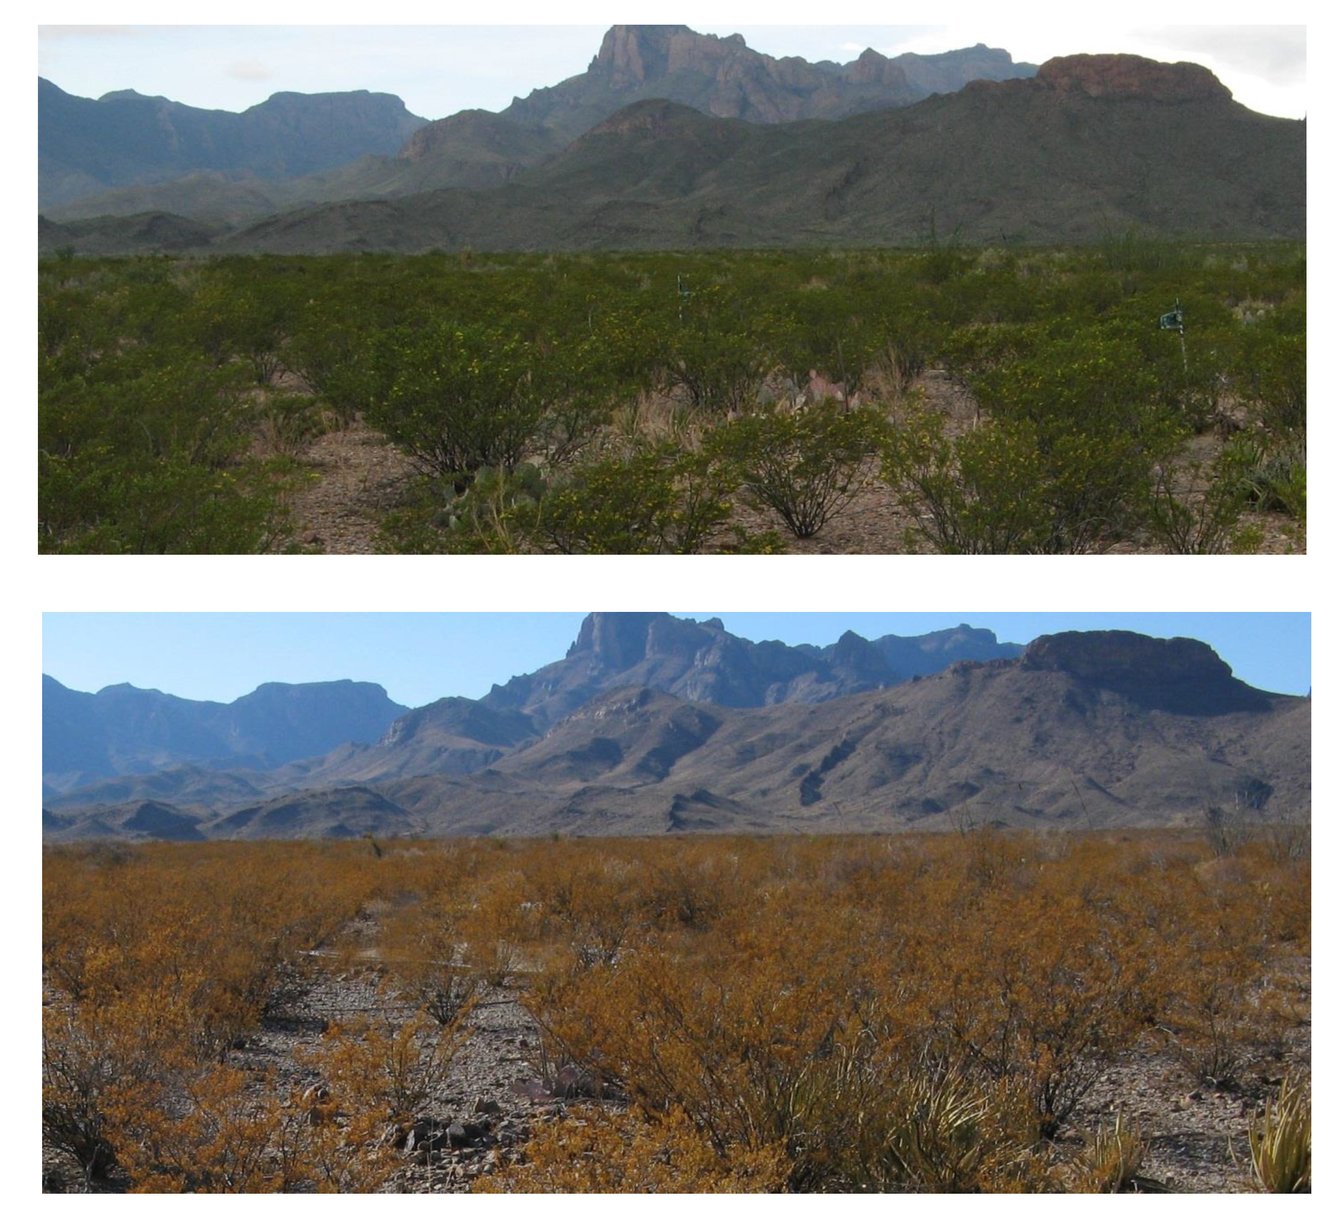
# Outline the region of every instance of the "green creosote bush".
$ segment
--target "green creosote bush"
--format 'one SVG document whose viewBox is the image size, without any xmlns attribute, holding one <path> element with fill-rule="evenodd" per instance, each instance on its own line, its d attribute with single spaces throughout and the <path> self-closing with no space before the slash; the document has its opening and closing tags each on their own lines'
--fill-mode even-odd
<svg viewBox="0 0 1336 1219">
<path fill-rule="evenodd" d="M 553 390 L 531 345 L 513 335 L 479 325 L 461 325 L 444 321 L 396 331 L 377 352 L 383 387 L 367 413 L 368 422 L 381 429 L 428 472 L 453 479 L 457 490 L 463 490 L 474 473 L 485 466 L 514 466 L 530 452 Z"/>
<path fill-rule="evenodd" d="M 241 553 L 264 548 L 273 537 L 278 510 L 265 469 L 245 458 L 251 416 L 242 391 L 243 370 L 237 367 L 213 368 L 207 361 L 180 355 L 175 363 L 160 365 L 136 349 L 121 356 L 103 357 L 84 376 L 69 380 L 39 378 L 39 545 L 42 550 L 87 553 Z"/>
<path fill-rule="evenodd" d="M 757 411 L 723 424 L 706 440 L 707 450 L 729 465 L 747 497 L 774 510 L 797 538 L 813 537 L 853 496 L 866 481 L 869 461 L 879 452 L 886 435 L 886 422 L 879 412 L 869 409 L 847 409 L 837 401 L 823 400 L 799 412 Z"/>
<path fill-rule="evenodd" d="M 974 431 L 954 440 L 946 436 L 942 417 L 922 411 L 909 415 L 888 439 L 882 474 L 914 521 L 911 539 L 943 554 L 986 554 L 1019 553 L 1036 549 L 1045 532 L 1047 515 L 1037 492 L 1041 471 L 1035 452 L 1024 436 L 998 426 Z"/>
<path fill-rule="evenodd" d="M 513 470 L 483 469 L 462 494 L 448 485 L 435 491 L 432 504 L 419 510 L 392 514 L 382 534 L 386 548 L 401 553 L 694 554 L 716 543 L 721 549 L 743 553 L 774 553 L 782 547 L 773 533 L 751 534 L 728 525 L 736 482 L 714 459 L 664 443 L 621 457 L 605 458 L 550 478 L 526 462 Z"/>
<path fill-rule="evenodd" d="M 42 549 L 269 549 L 282 537 L 287 486 L 301 457 L 257 460 L 274 421 L 255 407 L 255 387 L 288 370 L 342 423 L 359 415 L 406 447 L 439 459 L 434 474 L 465 490 L 476 470 L 534 462 L 559 485 L 619 432 L 605 421 L 643 422 L 638 439 L 663 439 L 664 388 L 692 418 L 673 438 L 690 450 L 703 421 L 745 411 L 782 377 L 796 396 L 813 370 L 845 393 L 901 400 L 934 364 L 978 391 L 980 431 L 1019 428 L 948 456 L 974 468 L 963 501 L 988 501 L 981 455 L 988 449 L 1024 451 L 1043 489 L 1016 510 L 1048 513 L 1048 525 L 1023 531 L 1015 544 L 1039 552 L 1097 550 L 1146 540 L 1157 471 L 1186 434 L 1219 425 L 1257 448 L 1250 511 L 1290 513 L 1281 526 L 1297 548 L 1305 536 L 1306 266 L 1302 246 L 1286 243 L 1205 245 L 1110 235 L 1103 247 L 977 249 L 929 235 L 927 249 L 901 250 L 644 252 L 589 255 L 336 255 L 324 257 L 42 257 L 38 271 Z M 397 545 L 441 546 L 436 491 L 386 524 Z M 480 335 L 478 367 L 453 378 L 450 346 L 431 337 L 451 324 Z M 993 549 L 1012 526 L 987 526 L 977 506 L 960 549 Z M 1157 330 L 1158 316 L 1181 298 L 1188 320 L 1186 372 L 1177 335 Z M 1107 457 L 1087 487 L 1085 449 Z M 521 354 L 514 369 L 496 357 L 511 345 Z"/>
<path fill-rule="evenodd" d="M 1226 448 L 1211 463 L 1192 462 L 1180 474 L 1164 464 L 1158 469 L 1147 512 L 1147 527 L 1151 537 L 1169 554 L 1216 554 L 1254 551 L 1259 541 L 1256 531 L 1240 527 L 1240 519 L 1250 500 L 1250 488 L 1236 450 Z"/>
<path fill-rule="evenodd" d="M 549 553 L 656 554 L 696 554 L 717 542 L 726 549 L 769 552 L 778 545 L 772 535 L 749 536 L 727 528 L 737 479 L 708 454 L 688 452 L 668 443 L 634 453 L 627 457 L 603 459 L 575 471 L 567 481 L 551 488 L 538 500 L 519 504 L 512 515 L 518 529 L 530 539 L 535 548 Z"/>
<path fill-rule="evenodd" d="M 680 319 L 665 320 L 664 355 L 664 379 L 669 386 L 683 391 L 693 406 L 724 412 L 740 409 L 755 398 L 773 361 L 769 349 L 774 322 L 769 317 L 757 317 L 754 310 L 744 308 L 743 302 L 715 285 L 700 289 L 682 303 Z"/>
</svg>

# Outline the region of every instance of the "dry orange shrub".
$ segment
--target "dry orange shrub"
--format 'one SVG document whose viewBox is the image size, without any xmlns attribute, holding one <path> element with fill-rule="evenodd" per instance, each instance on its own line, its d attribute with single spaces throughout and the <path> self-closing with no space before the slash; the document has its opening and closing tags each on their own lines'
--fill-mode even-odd
<svg viewBox="0 0 1336 1219">
<path fill-rule="evenodd" d="M 654 1165 L 700 1155 L 699 1189 L 775 1154 L 787 1189 L 1023 1189 L 1061 1187 L 1047 1135 L 1059 1130 L 1110 1063 L 1138 1047 L 1169 1046 L 1205 1075 L 1237 1074 L 1277 1048 L 1304 1013 L 1311 879 L 1306 855 L 1261 840 L 1219 859 L 1206 843 L 1181 833 L 1029 834 L 974 832 L 948 836 L 419 843 L 351 844 L 276 843 L 49 850 L 44 857 L 43 959 L 50 1014 L 43 1127 L 100 1171 L 108 1164 L 106 1071 L 201 1071 L 243 1135 L 246 1109 L 229 1110 L 228 1076 L 207 1076 L 312 949 L 333 944 L 354 915 L 374 913 L 381 954 L 404 990 L 450 1034 L 476 987 L 513 984 L 544 1032 L 544 1053 L 554 1066 L 569 1065 L 636 1105 L 639 1117 L 543 1135 L 540 1179 L 598 1188 L 590 1140 L 626 1151 L 627 1170 L 657 1189 Z M 258 1181 L 291 1189 L 285 1145 L 324 1162 L 319 1189 L 373 1188 L 385 1164 L 368 1161 L 356 1123 L 390 1123 L 413 1106 L 406 1075 L 396 1110 L 366 1082 L 394 1060 L 395 1031 L 342 1031 L 329 1040 L 323 1072 L 342 1109 L 338 1121 L 291 1126 L 287 1098 L 269 1097 L 274 1131 Z M 406 1064 L 430 1030 L 419 1026 L 398 1045 Z M 138 1060 L 127 1037 L 142 1019 L 152 1031 Z M 229 1167 L 218 1180 L 250 1180 Z"/>
<path fill-rule="evenodd" d="M 782 1189 L 788 1168 L 778 1147 L 749 1152 L 725 1159 L 680 1109 L 671 1110 L 656 1122 L 637 1112 L 613 1115 L 594 1107 L 573 1110 L 566 1118 L 542 1124 L 526 1146 L 523 1163 L 508 1166 L 492 1176 L 479 1178 L 473 1187 L 476 1193 L 768 1193 Z"/>
</svg>

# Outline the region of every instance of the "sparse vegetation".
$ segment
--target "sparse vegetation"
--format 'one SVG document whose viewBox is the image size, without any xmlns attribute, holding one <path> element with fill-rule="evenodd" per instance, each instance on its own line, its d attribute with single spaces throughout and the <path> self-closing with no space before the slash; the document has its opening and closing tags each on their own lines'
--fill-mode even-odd
<svg viewBox="0 0 1336 1219">
<path fill-rule="evenodd" d="M 388 436 L 421 476 L 413 491 L 379 510 L 387 550 L 607 552 L 777 548 L 781 526 L 800 544 L 872 496 L 888 496 L 909 535 L 877 537 L 880 549 L 1057 553 L 1156 548 L 1190 552 L 1303 546 L 1306 509 L 1306 318 L 1304 249 L 1285 244 L 1218 247 L 1109 238 L 1101 247 L 994 251 L 936 242 L 926 250 L 667 254 L 263 257 L 204 260 L 48 258 L 39 265 L 40 548 L 60 552 L 281 551 L 294 543 L 291 507 L 312 476 L 303 456 L 318 436 L 359 419 Z M 722 451 L 705 474 L 719 528 L 671 530 L 635 517 L 635 503 L 602 501 L 607 480 L 655 478 L 647 498 L 660 507 L 681 492 L 681 472 Z M 524 493 L 460 510 L 480 476 L 502 484 L 528 466 L 538 478 Z M 1158 315 L 1180 298 L 1188 321 L 1186 366 L 1177 335 L 1157 330 Z M 881 438 L 883 486 L 864 487 L 862 453 Z"/>
<path fill-rule="evenodd" d="M 1307 1097 L 1296 1084 L 1276 1093 L 1266 1079 L 1305 1071 L 1309 886 L 1307 857 L 1250 840 L 1221 858 L 1204 839 L 1167 831 L 1042 835 L 974 830 L 961 835 L 836 838 L 485 841 L 230 844 L 54 847 L 44 854 L 43 1140 L 87 1185 L 151 1191 L 354 1190 L 396 1188 L 408 1156 L 448 1146 L 438 1107 L 455 1060 L 475 1037 L 475 1000 L 518 1002 L 536 1030 L 527 1052 L 534 1086 L 555 1099 L 528 1134 L 491 1159 L 479 1180 L 496 1190 L 1120 1191 L 1155 1175 L 1153 1137 L 1168 1112 L 1129 1114 L 1107 1082 L 1113 1069 L 1191 1073 L 1234 1096 L 1269 1098 L 1252 1129 L 1252 1160 L 1264 1188 L 1289 1192 L 1307 1184 Z M 245 1047 L 318 974 L 334 985 L 359 973 L 380 987 L 379 1006 L 315 1032 L 286 1067 Z"/>
</svg>

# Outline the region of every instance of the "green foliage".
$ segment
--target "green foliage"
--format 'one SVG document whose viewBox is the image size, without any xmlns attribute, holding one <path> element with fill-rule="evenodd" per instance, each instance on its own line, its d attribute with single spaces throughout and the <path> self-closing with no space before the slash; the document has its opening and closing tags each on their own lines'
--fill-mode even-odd
<svg viewBox="0 0 1336 1219">
<path fill-rule="evenodd" d="M 1083 433 L 1051 432 L 1028 420 L 989 424 L 951 439 L 940 417 L 925 413 L 911 414 L 888 442 L 882 476 L 897 493 L 915 521 L 914 537 L 941 554 L 1082 553 L 1106 546 L 1130 520 L 1135 497 L 1149 474 L 1145 456 L 1132 438 L 1113 436 L 1102 447 Z"/>
<path fill-rule="evenodd" d="M 386 388 L 372 403 L 367 417 L 433 474 L 452 477 L 461 490 L 474 472 L 488 465 L 514 466 L 531 450 L 552 391 L 536 353 L 527 342 L 491 328 L 440 321 L 419 328 L 405 327 L 393 333 L 377 352 L 378 379 Z"/>
<path fill-rule="evenodd" d="M 891 483 L 915 521 L 938 518 L 918 544 L 951 550 L 1091 551 L 1145 540 L 1160 469 L 1188 433 L 1243 426 L 1241 445 L 1253 446 L 1251 507 L 1292 514 L 1295 541 L 1303 537 L 1306 431 L 1306 268 L 1301 246 L 1201 246 L 1118 235 L 1090 248 L 969 250 L 932 234 L 920 248 L 579 255 L 351 255 L 280 258 L 48 258 L 40 261 L 38 312 L 41 546 L 48 551 L 270 549 L 284 546 L 284 495 L 309 443 L 323 428 L 360 417 L 388 435 L 436 481 L 387 526 L 396 548 L 522 549 L 533 541 L 492 526 L 516 515 L 506 510 L 454 503 L 479 473 L 533 463 L 553 490 L 580 487 L 583 464 L 598 467 L 629 446 L 672 439 L 691 452 L 709 447 L 708 431 L 770 396 L 798 396 L 812 372 L 867 405 L 897 408 L 926 370 L 937 366 L 976 393 L 980 437 L 913 438 Z M 1177 335 L 1158 331 L 1157 318 L 1180 298 L 1188 320 L 1186 369 Z M 439 524 L 438 514 L 492 520 L 486 529 Z M 800 469 L 790 499 L 822 476 Z M 643 521 L 622 532 L 644 538 Z"/>
<path fill-rule="evenodd" d="M 736 485 L 732 476 L 708 455 L 681 451 L 674 445 L 661 445 L 620 458 L 605 459 L 579 469 L 569 481 L 548 491 L 539 501 L 520 505 L 515 514 L 517 526 L 542 551 L 566 554 L 696 554 L 725 536 L 731 511 L 730 497 Z"/>
<path fill-rule="evenodd" d="M 682 307 L 682 315 L 676 324 L 668 323 L 665 345 L 665 376 L 669 385 L 684 391 L 692 405 L 718 411 L 735 411 L 753 401 L 772 362 L 765 332 L 772 322 L 743 307 L 743 302 L 715 285 L 695 292 Z"/>
<path fill-rule="evenodd" d="M 886 433 L 885 419 L 873 409 L 845 409 L 841 403 L 826 400 L 794 414 L 777 411 L 759 412 L 737 418 L 716 430 L 709 439 L 709 448 L 731 467 L 748 497 L 775 510 L 795 537 L 814 536 L 865 482 L 867 464 L 882 446 Z"/>
<path fill-rule="evenodd" d="M 1250 487 L 1237 448 L 1227 448 L 1211 463 L 1194 462 L 1181 472 L 1162 466 L 1158 472 L 1147 512 L 1147 527 L 1152 538 L 1169 554 L 1217 554 L 1250 549 L 1249 538 L 1239 529 L 1240 518 L 1250 499 Z"/>
<path fill-rule="evenodd" d="M 1276 318 L 1250 328 L 1243 349 L 1239 378 L 1242 393 L 1263 428 L 1280 438 L 1306 430 L 1306 329 L 1294 331 L 1292 326 L 1304 324 L 1304 311 L 1299 309 L 1296 314 L 1279 314 Z"/>
</svg>

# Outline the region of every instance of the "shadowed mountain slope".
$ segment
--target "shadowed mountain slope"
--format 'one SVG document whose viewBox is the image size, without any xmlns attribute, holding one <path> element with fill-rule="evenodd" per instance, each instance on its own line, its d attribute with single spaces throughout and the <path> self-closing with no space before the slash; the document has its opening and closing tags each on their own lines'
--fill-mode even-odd
<svg viewBox="0 0 1336 1219">
<path fill-rule="evenodd" d="M 387 786 L 388 794 L 426 819 L 433 832 L 596 833 L 660 832 L 675 801 L 700 797 L 726 802 L 732 813 L 777 830 L 879 830 L 912 827 L 942 829 L 958 822 L 1095 827 L 1196 823 L 1207 805 L 1243 807 L 1290 820 L 1309 816 L 1309 700 L 1259 692 L 1234 679 L 1211 650 L 1193 642 L 1118 638 L 1107 668 L 1090 663 L 1101 642 L 1057 635 L 1035 642 L 1022 660 L 956 663 L 944 672 L 895 687 L 811 705 L 707 710 L 656 691 L 626 690 L 604 695 L 552 729 L 541 742 L 517 751 L 471 781 L 406 781 Z"/>
<path fill-rule="evenodd" d="M 299 209 L 264 220 L 216 242 L 225 250 L 312 253 L 359 248 L 409 252 L 437 247 L 506 250 L 778 246 L 820 243 L 913 244 L 933 227 L 972 240 L 1073 241 L 1133 226 L 1158 234 L 1246 238 L 1303 237 L 1306 212 L 1306 123 L 1258 115 L 1237 104 L 1205 69 L 1113 56 L 1075 65 L 1069 60 L 1049 61 L 1034 79 L 977 84 L 903 108 L 875 111 L 838 120 L 761 125 L 708 116 L 674 102 L 647 99 L 618 112 L 516 183 L 488 191 L 446 190 L 398 199 Z"/>
</svg>

